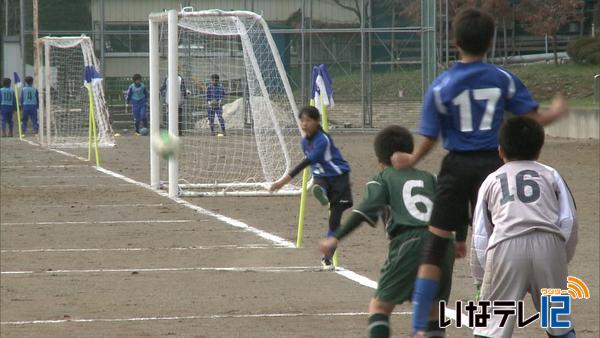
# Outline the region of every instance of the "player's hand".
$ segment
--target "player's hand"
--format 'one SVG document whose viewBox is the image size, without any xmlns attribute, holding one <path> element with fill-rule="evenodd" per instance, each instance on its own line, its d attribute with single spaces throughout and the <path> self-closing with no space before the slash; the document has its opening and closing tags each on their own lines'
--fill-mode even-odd
<svg viewBox="0 0 600 338">
<path fill-rule="evenodd" d="M 455 254 L 455 258 L 462 258 L 466 257 L 467 248 L 466 247 L 466 242 L 463 241 L 463 242 L 456 241 L 454 244 Z"/>
<path fill-rule="evenodd" d="M 274 192 L 280 189 L 284 186 L 284 183 L 280 180 L 275 182 L 274 182 L 269 189 L 270 192 Z"/>
<path fill-rule="evenodd" d="M 412 167 L 414 164 L 414 157 L 412 154 L 401 152 L 394 152 L 391 158 L 391 163 L 394 168 L 399 170 L 405 168 Z"/>
<path fill-rule="evenodd" d="M 270 192 L 274 192 L 280 189 L 292 180 L 292 176 L 291 178 L 289 175 L 285 175 L 284 177 L 273 183 L 269 189 Z"/>
<path fill-rule="evenodd" d="M 425 338 L 427 337 L 425 333 L 425 332 L 420 331 L 416 333 L 412 336 L 409 337 L 411 338 Z"/>
<path fill-rule="evenodd" d="M 555 119 L 567 114 L 569 110 L 568 103 L 562 95 L 556 95 L 553 99 L 552 103 L 549 110 L 549 115 L 550 113 L 551 117 Z"/>
<path fill-rule="evenodd" d="M 327 256 L 331 256 L 333 252 L 333 250 L 337 247 L 338 243 L 338 239 L 334 237 L 328 237 L 327 239 L 323 240 L 319 243 L 319 248 L 322 253 Z"/>
</svg>

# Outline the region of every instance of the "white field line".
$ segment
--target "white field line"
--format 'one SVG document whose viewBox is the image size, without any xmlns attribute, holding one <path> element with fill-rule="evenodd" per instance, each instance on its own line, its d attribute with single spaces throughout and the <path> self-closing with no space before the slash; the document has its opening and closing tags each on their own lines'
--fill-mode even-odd
<svg viewBox="0 0 600 338">
<path fill-rule="evenodd" d="M 77 178 L 102 178 L 106 179 L 108 178 L 113 179 L 110 177 L 108 177 L 104 175 L 18 175 L 19 180 L 20 179 L 27 179 L 48 178 L 62 178 L 66 179 Z"/>
<path fill-rule="evenodd" d="M 13 189 L 34 188 L 76 188 L 97 187 L 107 187 L 107 184 L 57 184 L 39 185 L 35 185 L 3 185 L 4 187 Z M 110 184 L 110 186 L 129 186 L 129 184 L 123 183 L 119 183 L 115 184 Z"/>
<path fill-rule="evenodd" d="M 278 318 L 301 317 L 340 317 L 363 316 L 370 315 L 366 312 L 338 312 L 336 313 L 268 313 L 250 314 L 226 315 L 185 316 L 155 317 L 119 318 L 76 319 L 46 320 L 22 321 L 14 321 L 0 322 L 1 325 L 16 325 L 39 324 L 51 324 L 74 323 L 101 322 L 122 322 L 145 321 L 168 320 L 184 320 L 207 319 L 233 319 L 256 318 Z M 406 315 L 411 314 L 411 312 L 393 312 L 394 315 Z"/>
<path fill-rule="evenodd" d="M 12 169 L 33 168 L 70 168 L 85 167 L 89 167 L 89 165 L 71 164 L 66 164 L 62 165 L 37 165 L 33 166 L 15 165 L 10 165 L 6 166 L 4 165 L 0 166 L 1 169 Z"/>
<path fill-rule="evenodd" d="M 120 224 L 143 223 L 182 223 L 199 222 L 208 221 L 207 219 L 201 220 L 191 220 L 181 219 L 179 220 L 141 220 L 117 221 L 119 220 L 111 221 L 73 221 L 51 222 L 33 222 L 11 223 L 0 223 L 0 226 L 14 226 L 37 225 L 75 225 L 98 224 Z"/>
<path fill-rule="evenodd" d="M 249 232 L 253 233 L 278 245 L 293 248 L 295 244 L 283 238 L 253 227 L 242 222 L 226 216 L 216 213 L 193 204 L 177 197 L 173 198 L 169 197 L 167 192 L 154 190 L 150 185 L 140 182 L 102 167 L 92 166 L 97 170 L 115 178 L 119 178 L 127 182 L 153 191 L 162 196 L 170 199 L 178 203 L 194 210 L 201 214 L 213 217 L 235 227 L 241 228 Z M 355 273 L 350 270 L 339 268 L 335 272 L 340 275 L 362 285 L 373 288 L 376 288 L 377 283 L 364 276 Z M 76 158 L 86 162 L 87 159 L 55 149 L 49 149 L 69 157 Z M 456 317 L 451 316 L 451 311 L 447 311 L 448 317 L 456 321 Z M 26 140 L 29 144 L 36 145 L 38 144 Z M 462 318 L 466 316 L 461 313 Z"/>
<path fill-rule="evenodd" d="M 55 252 L 59 253 L 68 252 L 132 252 L 155 251 L 175 251 L 198 250 L 232 249 L 276 249 L 285 248 L 280 246 L 267 244 L 248 244 L 246 245 L 221 245 L 201 246 L 179 247 L 142 248 L 62 248 L 64 249 L 56 248 L 26 249 L 12 249 L 0 250 L 0 253 L 26 253 Z"/>
<path fill-rule="evenodd" d="M 323 271 L 321 266 L 283 266 L 281 267 L 191 267 L 169 268 L 138 268 L 116 269 L 74 269 L 70 270 L 66 269 L 32 271 L 34 270 L 22 271 L 4 271 L 0 272 L 1 275 L 13 275 L 36 274 L 74 274 L 97 273 L 120 273 L 124 272 L 128 273 L 135 272 L 169 272 L 192 271 L 210 271 L 233 272 L 316 272 Z"/>
<path fill-rule="evenodd" d="M 14 165 L 15 162 L 19 163 L 23 166 L 30 167 L 41 166 L 45 166 L 46 161 L 33 161 L 18 159 L 13 160 L 15 161 L 0 161 L 0 166 L 4 167 L 6 165 L 11 166 L 9 165 Z M 71 163 L 65 163 L 67 165 Z"/>
<path fill-rule="evenodd" d="M 209 216 L 233 226 L 255 234 L 262 238 L 266 239 L 278 245 L 286 247 L 294 248 L 295 244 L 283 238 L 253 227 L 234 219 L 211 211 L 190 203 L 180 198 L 170 198 L 177 203 L 194 210 L 200 214 Z M 151 190 L 164 197 L 169 198 L 168 193 L 162 191 L 158 191 L 154 189 L 148 184 L 136 181 L 130 178 L 101 167 L 93 167 L 97 170 L 106 174 L 123 180 L 134 185 Z"/>
<path fill-rule="evenodd" d="M 148 204 L 141 203 L 137 204 L 83 204 L 61 205 L 38 205 L 34 206 L 39 209 L 40 208 L 71 208 L 75 209 L 80 208 L 95 208 L 93 207 L 100 208 L 113 208 L 128 207 L 126 208 L 135 207 L 135 208 L 142 207 L 160 207 L 167 206 L 167 204 L 162 203 Z"/>
</svg>

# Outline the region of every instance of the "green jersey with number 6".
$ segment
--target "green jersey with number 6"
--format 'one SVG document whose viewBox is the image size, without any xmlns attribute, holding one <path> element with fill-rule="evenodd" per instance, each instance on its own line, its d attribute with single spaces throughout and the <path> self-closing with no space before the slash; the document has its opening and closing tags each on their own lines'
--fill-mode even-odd
<svg viewBox="0 0 600 338">
<path fill-rule="evenodd" d="M 398 170 L 387 166 L 383 171 L 369 180 L 366 185 L 366 192 L 363 199 L 358 208 L 354 209 L 345 227 L 336 233 L 336 237 L 340 239 L 356 228 L 363 220 L 372 226 L 376 224 L 380 216 L 385 224 L 388 235 L 395 234 L 399 227 L 427 227 L 431 215 L 433 204 L 433 198 L 435 193 L 436 179 L 433 175 L 427 172 L 413 168 Z"/>
</svg>

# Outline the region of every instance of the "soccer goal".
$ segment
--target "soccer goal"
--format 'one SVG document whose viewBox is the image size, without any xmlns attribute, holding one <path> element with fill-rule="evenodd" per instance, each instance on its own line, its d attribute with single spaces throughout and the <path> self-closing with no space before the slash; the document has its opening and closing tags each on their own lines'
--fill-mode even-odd
<svg viewBox="0 0 600 338">
<path fill-rule="evenodd" d="M 169 160 L 168 186 L 170 195 L 246 196 L 267 195 L 270 184 L 287 173 L 289 169 L 303 158 L 300 145 L 301 133 L 297 117 L 298 111 L 277 47 L 263 18 L 253 12 L 212 10 L 196 11 L 186 8 L 180 12 L 172 11 L 150 14 L 150 91 L 151 139 L 157 136 L 160 122 L 164 123 L 159 114 L 168 111 L 168 129 L 171 134 L 180 135 L 183 146 L 179 156 Z M 161 185 L 160 165 L 158 156 L 151 150 L 151 183 L 155 188 Z M 299 194 L 301 182 L 296 179 L 279 194 Z"/>
<path fill-rule="evenodd" d="M 40 141 L 44 146 L 59 148 L 72 148 L 87 147 L 91 142 L 94 128 L 96 133 L 96 141 L 98 146 L 107 147 L 114 146 L 114 140 L 104 93 L 98 62 L 94 54 L 93 45 L 90 38 L 85 36 L 76 37 L 46 37 L 38 39 L 38 46 L 42 53 L 38 83 L 41 96 L 40 113 Z"/>
</svg>

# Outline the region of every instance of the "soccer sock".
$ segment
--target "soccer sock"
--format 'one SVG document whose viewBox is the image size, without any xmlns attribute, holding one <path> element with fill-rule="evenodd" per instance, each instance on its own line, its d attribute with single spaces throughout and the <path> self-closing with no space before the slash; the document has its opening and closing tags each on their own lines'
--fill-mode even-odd
<svg viewBox="0 0 600 338">
<path fill-rule="evenodd" d="M 370 338 L 386 338 L 390 337 L 389 317 L 384 314 L 380 313 L 375 313 L 369 317 L 368 333 Z"/>
<path fill-rule="evenodd" d="M 412 296 L 413 306 L 413 335 L 420 331 L 426 331 L 430 309 L 433 301 L 438 292 L 439 285 L 438 281 L 426 278 L 416 278 L 414 291 Z"/>
<path fill-rule="evenodd" d="M 333 237 L 334 237 L 336 231 L 331 229 L 330 228 L 327 232 L 326 238 Z M 338 247 L 334 247 L 331 252 L 331 256 L 325 256 L 330 259 L 333 257 L 333 256 L 337 248 Z"/>
<path fill-rule="evenodd" d="M 445 338 L 445 329 L 439 327 L 439 321 L 435 320 L 436 321 L 429 321 L 428 323 L 428 327 L 426 333 L 426 337 L 429 338 Z"/>
</svg>

